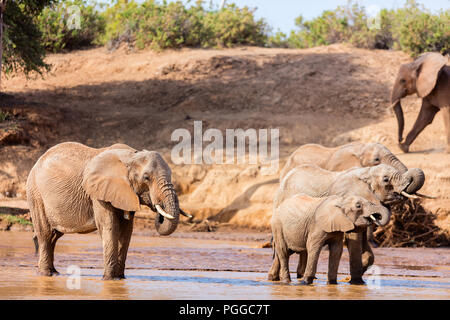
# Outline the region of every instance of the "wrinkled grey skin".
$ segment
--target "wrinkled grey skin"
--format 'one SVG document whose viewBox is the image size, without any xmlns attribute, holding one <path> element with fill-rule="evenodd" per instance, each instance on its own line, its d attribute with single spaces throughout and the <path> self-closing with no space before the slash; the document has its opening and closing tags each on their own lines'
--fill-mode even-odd
<svg viewBox="0 0 450 320">
<path fill-rule="evenodd" d="M 397 169 L 402 172 L 406 172 L 408 169 L 390 150 L 380 143 L 362 143 L 356 142 L 332 148 L 325 147 L 318 144 L 306 144 L 301 146 L 292 153 L 280 173 L 280 182 L 288 172 L 297 166 L 304 164 L 314 164 L 324 169 L 332 171 L 341 171 L 349 169 L 353 167 L 365 167 L 374 166 L 380 164 L 387 164 Z"/>
<path fill-rule="evenodd" d="M 388 165 L 381 164 L 373 167 L 356 168 L 341 172 L 334 172 L 322 169 L 315 165 L 301 165 L 290 171 L 281 182 L 274 200 L 274 211 L 286 199 L 298 193 L 302 193 L 314 197 L 326 197 L 332 195 L 346 196 L 353 195 L 360 196 L 377 205 L 388 205 L 404 200 L 400 193 L 408 189 L 415 179 L 410 176 L 409 172 L 403 173 Z M 373 264 L 374 256 L 367 239 L 366 230 L 360 229 L 356 232 L 347 233 L 345 237 L 350 256 L 350 263 L 351 283 L 358 284 L 363 284 L 362 276 L 369 266 Z M 390 216 L 385 216 L 383 220 L 378 222 L 380 226 L 388 223 Z"/>
<path fill-rule="evenodd" d="M 104 280 L 124 278 L 125 261 L 133 227 L 134 211 L 139 210 L 139 203 L 145 204 L 154 210 L 157 204 L 175 218 L 170 220 L 157 215 L 155 223 L 157 231 L 162 235 L 168 235 L 176 229 L 179 219 L 179 211 L 178 199 L 171 182 L 171 173 L 170 169 L 159 153 L 151 151 L 137 151 L 127 145 L 117 144 L 106 148 L 96 149 L 77 143 L 70 142 L 59 144 L 49 149 L 36 163 L 29 174 L 26 187 L 29 206 L 39 250 L 38 273 L 49 277 L 57 272 L 53 264 L 56 241 L 65 233 L 87 233 L 98 230 L 103 242 Z"/>
<path fill-rule="evenodd" d="M 406 153 L 409 152 L 409 147 L 426 126 L 431 124 L 437 112 L 442 110 L 444 120 L 447 142 L 446 153 L 450 152 L 450 66 L 448 65 L 448 58 L 436 52 L 422 54 L 412 62 L 401 65 L 392 89 L 391 96 L 391 101 L 398 125 L 398 140 L 400 148 Z M 411 130 L 403 142 L 404 121 L 403 112 L 400 100 L 405 97 L 416 93 L 422 100 L 422 105 L 418 116 Z"/>
<path fill-rule="evenodd" d="M 299 193 L 281 202 L 275 211 L 271 223 L 273 236 L 274 260 L 267 279 L 274 281 L 280 280 L 284 282 L 290 282 L 289 265 L 289 256 L 295 252 L 300 254 L 300 264 L 297 271 L 299 278 L 303 276 L 302 284 L 311 284 L 315 276 L 318 261 L 321 250 L 324 245 L 328 245 L 329 251 L 328 284 L 337 284 L 337 273 L 343 247 L 344 232 L 367 227 L 376 219 L 377 224 L 381 221 L 387 221 L 390 214 L 389 210 L 383 206 L 374 204 L 361 197 L 355 196 L 332 196 L 325 198 L 313 198 Z"/>
<path fill-rule="evenodd" d="M 405 191 L 411 194 L 418 190 L 423 186 L 425 177 L 421 169 L 414 168 L 409 170 L 390 150 L 380 143 L 364 143 L 356 142 L 332 148 L 325 147 L 318 144 L 306 144 L 301 146 L 290 155 L 280 174 L 280 182 L 285 177 L 288 172 L 297 166 L 304 164 L 314 164 L 324 169 L 331 171 L 341 171 L 356 167 L 368 167 L 383 164 L 389 165 L 403 173 L 408 173 L 414 180 Z M 367 231 L 367 237 L 373 243 L 373 229 L 371 225 Z"/>
</svg>

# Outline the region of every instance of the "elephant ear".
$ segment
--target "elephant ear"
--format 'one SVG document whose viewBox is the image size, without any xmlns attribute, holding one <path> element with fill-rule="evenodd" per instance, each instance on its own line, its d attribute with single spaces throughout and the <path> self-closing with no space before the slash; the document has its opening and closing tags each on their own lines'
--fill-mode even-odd
<svg viewBox="0 0 450 320">
<path fill-rule="evenodd" d="M 361 162 L 358 156 L 352 151 L 345 148 L 340 150 L 339 150 L 333 154 L 327 163 L 327 169 L 331 171 L 341 171 L 346 170 L 353 167 L 361 167 Z"/>
<path fill-rule="evenodd" d="M 346 232 L 351 230 L 355 228 L 353 222 L 343 213 L 343 209 L 337 204 L 330 204 L 322 203 L 317 210 L 316 215 L 316 221 L 321 229 L 327 232 L 336 232 L 338 231 L 342 232 Z"/>
<path fill-rule="evenodd" d="M 91 199 L 95 199 L 111 203 L 113 207 L 127 211 L 137 211 L 140 209 L 138 197 L 132 188 L 128 179 L 128 171 L 126 166 L 120 159 L 118 155 L 114 152 L 105 151 L 93 158 L 87 165 L 84 171 L 83 183 L 83 187 Z"/>
<path fill-rule="evenodd" d="M 431 53 L 426 53 L 420 56 L 414 61 L 414 65 L 417 73 L 416 87 L 418 96 L 423 98 L 430 94 L 434 88 L 436 84 L 439 72 L 446 64 L 449 59 L 436 52 Z"/>
</svg>

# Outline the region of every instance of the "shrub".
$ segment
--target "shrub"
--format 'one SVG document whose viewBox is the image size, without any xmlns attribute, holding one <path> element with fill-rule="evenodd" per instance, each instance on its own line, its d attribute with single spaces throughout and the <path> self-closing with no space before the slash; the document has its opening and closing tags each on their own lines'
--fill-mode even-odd
<svg viewBox="0 0 450 320">
<path fill-rule="evenodd" d="M 369 18 L 364 7 L 350 1 L 346 6 L 340 6 L 332 11 L 324 11 L 322 15 L 309 21 L 305 21 L 301 15 L 296 20 L 297 31 L 293 31 L 289 37 L 284 43 L 288 43 L 289 47 L 303 48 L 342 42 L 350 43 L 358 47 L 374 49 L 398 49 L 409 53 L 414 56 L 427 51 L 438 51 L 444 54 L 450 53 L 450 10 L 442 10 L 438 13 L 433 14 L 424 8 L 419 6 L 415 0 L 408 0 L 403 8 L 392 10 L 382 9 L 376 21 L 380 25 L 371 27 Z"/>
<path fill-rule="evenodd" d="M 97 10 L 95 9 L 94 5 L 89 5 L 86 0 L 63 0 L 49 7 L 45 8 L 37 18 L 37 22 L 42 33 L 44 46 L 48 51 L 59 52 L 65 49 L 76 49 L 85 46 L 91 45 L 96 43 L 96 39 L 104 32 L 105 24 L 104 20 Z M 76 23 L 75 15 L 79 12 L 80 21 L 80 29 L 71 27 Z"/>
<path fill-rule="evenodd" d="M 157 49 L 188 47 L 228 47 L 239 44 L 256 45 L 265 45 L 267 24 L 261 19 L 256 21 L 252 10 L 246 7 L 240 8 L 231 3 L 220 10 L 206 10 L 203 6 L 203 1 L 198 1 L 189 8 L 180 1 L 167 3 L 166 1 L 159 3 L 153 0 L 147 0 L 140 4 L 133 1 L 118 0 L 115 4 L 107 9 L 103 15 L 106 22 L 106 31 L 100 42 L 114 44 L 124 40 L 135 44 L 139 48 L 149 47 Z"/>
</svg>

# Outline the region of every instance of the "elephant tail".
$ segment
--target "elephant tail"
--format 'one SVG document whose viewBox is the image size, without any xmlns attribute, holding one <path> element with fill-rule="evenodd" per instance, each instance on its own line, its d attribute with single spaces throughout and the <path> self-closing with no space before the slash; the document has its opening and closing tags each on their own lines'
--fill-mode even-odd
<svg viewBox="0 0 450 320">
<path fill-rule="evenodd" d="M 33 236 L 33 240 L 35 248 L 35 255 L 37 255 L 39 250 L 39 245 L 38 241 L 37 236 L 35 233 Z"/>
</svg>

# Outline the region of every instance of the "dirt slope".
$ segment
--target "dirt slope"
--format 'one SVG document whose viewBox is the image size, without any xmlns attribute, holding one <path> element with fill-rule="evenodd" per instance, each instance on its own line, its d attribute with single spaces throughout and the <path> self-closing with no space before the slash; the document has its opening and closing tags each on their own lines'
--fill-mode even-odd
<svg viewBox="0 0 450 320">
<path fill-rule="evenodd" d="M 63 141 L 77 141 L 96 147 L 122 142 L 139 149 L 145 148 L 161 151 L 169 162 L 172 145 L 171 134 L 176 128 L 185 128 L 192 132 L 194 120 L 203 120 L 203 132 L 209 128 L 218 128 L 224 133 L 226 128 L 259 129 L 280 128 L 280 141 L 281 167 L 287 155 L 300 145 L 306 143 L 320 143 L 331 147 L 353 141 L 374 141 L 383 143 L 395 153 L 407 166 L 424 168 L 427 179 L 422 192 L 440 197 L 423 203 L 426 209 L 438 214 L 437 225 L 446 230 L 450 230 L 450 154 L 442 154 L 445 144 L 441 115 L 423 132 L 412 146 L 410 154 L 401 154 L 396 144 L 396 125 L 394 115 L 388 110 L 390 89 L 399 65 L 411 59 L 402 52 L 358 49 L 341 44 L 304 50 L 255 48 L 250 47 L 222 50 L 189 49 L 159 53 L 148 51 L 130 52 L 123 48 L 112 52 L 102 48 L 48 56 L 47 61 L 54 67 L 44 78 L 28 79 L 19 75 L 3 82 L 5 91 L 15 97 L 11 100 L 3 99 L 1 107 L 20 110 L 28 121 L 27 129 L 21 128 L 26 139 L 0 141 L 3 146 L 0 158 L 0 183 L 3 195 L 24 197 L 23 188 L 27 174 L 33 163 L 48 147 Z M 199 218 L 208 218 L 246 226 L 265 227 L 269 225 L 273 195 L 278 184 L 277 175 L 263 175 L 258 165 L 172 165 L 175 182 L 180 193 L 181 205 Z M 403 101 L 407 131 L 411 127 L 419 109 L 419 101 L 415 96 Z M 46 120 L 31 122 L 29 115 L 34 111 Z M 47 123 L 49 118 L 54 120 L 53 127 Z"/>
</svg>

